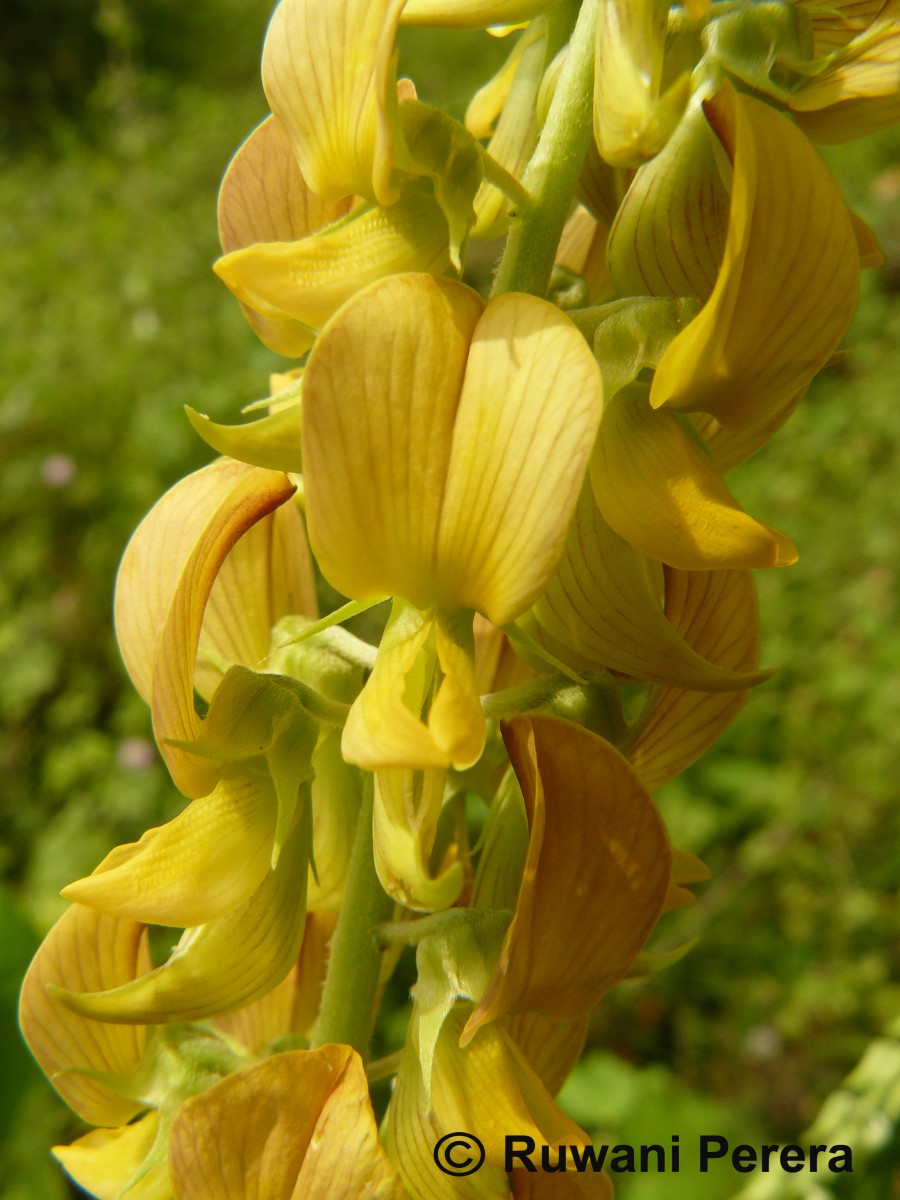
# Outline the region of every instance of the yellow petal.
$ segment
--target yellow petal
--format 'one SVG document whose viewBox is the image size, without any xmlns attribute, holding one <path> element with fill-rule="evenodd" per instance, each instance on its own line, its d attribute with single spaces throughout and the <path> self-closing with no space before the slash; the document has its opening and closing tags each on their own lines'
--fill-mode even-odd
<svg viewBox="0 0 900 1200">
<path fill-rule="evenodd" d="M 249 899 L 266 875 L 270 861 L 276 821 L 276 797 L 270 780 L 257 775 L 222 780 L 209 796 L 193 801 L 181 814 L 162 827 L 148 830 L 137 843 L 116 847 L 90 876 L 67 886 L 62 893 L 65 898 L 110 913 L 154 924 L 185 927 L 207 923 Z"/>
<path fill-rule="evenodd" d="M 637 385 L 622 390 L 606 405 L 591 468 L 591 483 L 600 512 L 615 531 L 645 554 L 682 569 L 695 570 L 734 567 L 768 567 L 790 565 L 798 558 L 792 543 L 784 534 L 751 518 L 734 501 L 721 478 L 691 438 L 682 430 L 674 413 L 666 409 L 652 411 L 644 387 Z"/>
<path fill-rule="evenodd" d="M 336 925 L 337 913 L 307 913 L 301 951 L 296 963 L 284 980 L 264 996 L 248 1005 L 229 1013 L 217 1016 L 214 1021 L 215 1027 L 242 1044 L 253 1054 L 262 1056 L 272 1043 L 286 1035 L 308 1036 L 317 1018 L 328 959 L 328 947 Z"/>
<path fill-rule="evenodd" d="M 723 668 L 687 641 L 660 609 L 661 580 L 658 564 L 643 555 L 608 526 L 596 504 L 589 485 L 584 486 L 562 560 L 525 624 L 526 631 L 540 643 L 546 633 L 557 643 L 555 652 L 575 667 L 606 668 L 655 682 L 715 691 L 732 691 L 759 682 L 761 677 Z"/>
<path fill-rule="evenodd" d="M 656 155 L 664 146 L 677 125 L 690 93 L 690 77 L 685 74 L 660 96 L 663 67 L 663 52 L 667 27 L 668 3 L 657 0 L 608 0 L 602 7 L 596 35 L 596 64 L 593 99 L 593 128 L 599 152 L 606 161 L 615 167 L 636 167 Z"/>
<path fill-rule="evenodd" d="M 136 530 L 126 550 L 117 579 L 115 612 L 117 639 L 128 673 L 141 695 L 153 705 L 157 737 L 191 738 L 200 726 L 193 707 L 195 679 L 195 663 L 205 608 L 219 570 L 241 536 L 289 498 L 295 488 L 285 476 L 222 459 L 180 481 L 161 499 Z M 276 525 L 268 521 L 241 545 L 212 601 L 205 647 L 228 660 L 244 658 L 255 666 L 267 655 L 271 625 L 284 611 L 308 611 L 312 593 L 310 568 L 298 513 L 289 507 Z M 210 791 L 217 781 L 212 773 L 177 772 L 181 753 L 162 747 L 178 782 L 200 795 Z M 269 565 L 265 588 L 244 586 L 245 576 Z"/>
<path fill-rule="evenodd" d="M 311 192 L 301 174 L 282 126 L 270 115 L 250 134 L 231 160 L 219 190 L 218 219 L 220 241 L 224 254 L 258 242 L 285 242 L 298 240 L 338 219 L 350 209 L 350 197 L 324 203 Z M 244 305 L 245 315 L 263 342 L 276 352 L 290 356 L 302 355 L 313 342 L 309 331 L 295 322 L 266 318 Z"/>
<path fill-rule="evenodd" d="M 452 1177 L 437 1168 L 434 1157 L 435 1146 L 448 1131 L 438 1124 L 424 1084 L 419 1058 L 413 1039 L 408 1037 L 403 1051 L 401 1065 L 385 1122 L 385 1139 L 387 1147 L 410 1197 L 420 1200 L 509 1200 L 508 1177 L 504 1171 L 487 1163 L 474 1175 Z"/>
<path fill-rule="evenodd" d="M 83 1070 L 127 1078 L 140 1066 L 147 1040 L 144 1028 L 122 1028 L 90 1020 L 67 1011 L 49 989 L 54 986 L 87 991 L 118 987 L 151 968 L 144 926 L 129 919 L 110 916 L 75 904 L 57 921 L 41 945 L 25 977 L 21 993 L 19 1017 L 23 1036 L 41 1067 L 61 1096 L 87 1123 L 116 1127 L 128 1121 L 147 1106 L 119 1094 L 110 1083 L 78 1073 Z"/>
<path fill-rule="evenodd" d="M 99 1200 L 117 1200 L 125 1193 L 130 1200 L 171 1200 L 172 1190 L 164 1142 L 158 1146 L 161 1134 L 159 1113 L 152 1111 L 133 1124 L 112 1130 L 100 1129 L 92 1131 L 69 1146 L 53 1147 L 53 1155 L 77 1184 Z M 151 1155 L 158 1160 L 142 1170 L 146 1159 Z M 140 1179 L 133 1178 L 141 1171 Z"/>
<path fill-rule="evenodd" d="M 288 501 L 257 522 L 241 536 L 222 562 L 203 614 L 193 687 L 209 700 L 222 678 L 222 664 L 240 665 L 257 671 L 265 665 L 270 650 L 272 629 L 283 616 L 303 615 L 314 619 L 318 614 L 315 578 L 303 519 L 296 504 Z M 273 483 L 271 472 L 261 475 L 267 487 Z"/>
<path fill-rule="evenodd" d="M 559 0 L 407 0 L 402 12 L 401 23 L 411 25 L 450 28 L 481 29 L 497 25 L 509 25 L 528 20 Z"/>
<path fill-rule="evenodd" d="M 586 1145 L 590 1140 L 557 1105 L 520 1050 L 499 1023 L 481 1029 L 462 1048 L 459 1041 L 472 1005 L 459 1003 L 450 1013 L 443 1024 L 435 1049 L 431 1088 L 432 1101 L 438 1125 L 446 1131 L 467 1130 L 475 1134 L 484 1144 L 487 1164 L 502 1166 L 505 1160 L 505 1139 L 510 1132 L 533 1137 L 538 1145 Z"/>
<path fill-rule="evenodd" d="M 398 200 L 394 168 L 405 163 L 403 143 L 397 130 L 397 105 L 394 42 L 397 24 L 405 0 L 331 0 L 326 6 L 317 0 L 281 0 L 270 22 L 264 46 L 262 69 L 263 84 L 270 106 L 286 130 L 302 175 L 312 190 L 324 200 L 337 200 L 352 194 L 364 196 L 385 207 Z"/>
<path fill-rule="evenodd" d="M 204 441 L 219 453 L 247 464 L 279 471 L 302 473 L 302 459 L 300 437 L 300 399 L 274 411 L 264 417 L 236 426 L 215 423 L 207 416 L 187 407 L 185 411 L 194 429 Z"/>
<path fill-rule="evenodd" d="M 372 286 L 339 312 L 316 344 L 304 380 L 303 435 L 310 538 L 323 573 L 341 593 L 363 601 L 394 593 L 422 609 L 437 602 L 444 610 L 479 609 L 498 625 L 511 620 L 536 597 L 559 556 L 599 419 L 601 388 L 599 370 L 581 334 L 557 308 L 531 296 L 508 294 L 491 301 L 481 314 L 481 301 L 464 286 L 417 275 L 395 277 Z M 393 348 L 386 366 L 383 345 Z"/>
<path fill-rule="evenodd" d="M 202 725 L 194 707 L 194 668 L 206 606 L 226 558 L 245 533 L 289 499 L 295 489 L 286 476 L 258 468 L 244 468 L 196 537 L 179 577 L 159 635 L 153 666 L 151 701 L 155 736 L 174 780 L 185 796 L 206 795 L 217 783 L 216 765 L 203 763 L 186 750 L 170 743 L 195 741 Z M 153 523 L 152 538 L 140 538 L 134 558 L 124 557 L 117 585 L 117 630 L 120 612 L 141 605 L 135 590 L 142 576 L 172 550 L 159 540 L 165 529 L 163 521 Z M 249 607 L 247 631 L 261 635 L 266 623 L 281 614 L 260 610 L 269 598 L 267 590 L 234 586 L 243 574 L 236 565 L 231 587 L 223 588 L 218 599 L 221 610 L 240 618 Z M 242 564 L 258 562 L 274 542 L 261 530 L 262 547 L 252 541 L 239 554 Z M 168 505 L 166 515 L 173 522 L 183 505 Z M 123 571 L 127 586 L 121 593 Z M 262 625 L 252 617 L 263 615 Z"/>
<path fill-rule="evenodd" d="M 666 613 L 672 624 L 700 654 L 731 672 L 752 672 L 757 666 L 759 654 L 759 621 L 754 583 L 749 571 L 682 572 L 669 568 L 666 573 Z M 644 711 L 622 748 L 646 788 L 652 791 L 680 773 L 714 742 L 744 704 L 748 691 L 715 694 L 668 688 L 652 688 Z"/>
<path fill-rule="evenodd" d="M 546 19 L 539 16 L 519 37 L 508 62 L 510 73 L 489 82 L 482 93 L 477 94 L 465 123 L 479 136 L 487 135 L 483 123 L 499 114 L 495 130 L 487 147 L 488 154 L 516 179 L 520 179 L 535 147 L 538 133 L 535 105 L 546 65 L 548 40 Z M 485 181 L 475 199 L 476 223 L 471 233 L 474 238 L 491 239 L 502 236 L 509 226 L 511 202 L 507 196 L 491 183 Z"/>
<path fill-rule="evenodd" d="M 297 957 L 302 942 L 309 845 L 308 823 L 302 819 L 285 845 L 277 867 L 269 872 L 249 900 L 215 921 L 186 930 L 167 962 L 133 981 L 108 990 L 76 991 L 69 987 L 56 991 L 65 1005 L 74 1012 L 103 1021 L 126 1024 L 194 1021 L 245 1005 L 267 993 L 287 974 Z"/>
<path fill-rule="evenodd" d="M 447 606 L 479 609 L 497 626 L 511 621 L 530 605 L 542 589 L 561 554 L 599 422 L 602 393 L 601 376 L 589 348 L 571 321 L 555 307 L 531 296 L 506 293 L 488 304 L 473 334 L 455 426 L 438 538 L 438 599 Z"/>
<path fill-rule="evenodd" d="M 796 409 L 804 393 L 800 392 L 788 399 L 782 407 L 773 413 L 763 412 L 760 419 L 735 428 L 727 428 L 707 413 L 690 413 L 689 419 L 700 438 L 707 445 L 711 458 L 711 462 L 717 472 L 723 475 L 755 454 L 786 422 Z"/>
<path fill-rule="evenodd" d="M 610 293 L 611 286 L 606 267 L 606 248 L 608 229 L 605 225 L 597 221 L 583 205 L 579 205 L 565 225 L 556 256 L 557 265 L 568 268 L 583 277 L 588 287 L 589 297 L 592 304 L 598 303 Z"/>
<path fill-rule="evenodd" d="M 698 99 L 692 102 L 661 154 L 638 170 L 616 213 L 610 232 L 607 251 L 610 279 L 619 296 L 649 295 L 708 298 L 715 285 L 725 243 L 729 211 L 728 195 L 717 166 L 707 123 Z"/>
<path fill-rule="evenodd" d="M 386 276 L 411 271 L 443 272 L 450 264 L 448 225 L 434 198 L 411 191 L 390 208 L 367 208 L 300 241 L 258 243 L 228 254 L 213 265 L 217 274 L 243 303 L 271 320 L 300 322 L 308 331 L 320 329 L 344 302 L 371 283 Z"/>
<path fill-rule="evenodd" d="M 283 1053 L 235 1073 L 214 1087 L 182 1104 L 172 1129 L 170 1147 L 172 1176 L 178 1200 L 355 1200 L 364 1195 L 375 1200 L 404 1200 L 402 1188 L 378 1138 L 361 1059 L 347 1046 L 326 1045 L 316 1050 Z"/>
<path fill-rule="evenodd" d="M 531 36 L 517 38 L 509 55 L 496 74 L 476 91 L 468 105 L 465 118 L 465 125 L 476 138 L 489 139 L 493 134 L 496 121 L 504 110 L 523 52 L 535 39 L 535 26 L 531 26 Z M 409 0 L 405 9 L 409 12 Z"/>
<path fill-rule="evenodd" d="M 434 555 L 459 394 L 471 336 L 483 306 L 476 294 L 462 285 L 421 275 L 404 275 L 374 284 L 340 311 L 321 336 L 311 356 L 304 380 L 303 437 L 307 507 L 311 543 L 324 575 L 343 594 L 362 601 L 395 594 L 423 608 L 434 600 Z"/>
<path fill-rule="evenodd" d="M 350 711 L 344 729 L 342 747 L 345 760 L 370 770 L 393 768 L 417 769 L 471 766 L 479 757 L 485 740 L 485 723 L 476 689 L 470 631 L 463 616 L 451 622 L 435 612 L 424 613 L 395 600 L 373 672 Z M 434 691 L 436 666 L 441 672 Z"/>
<path fill-rule="evenodd" d="M 888 0 L 874 19 L 843 48 L 835 51 L 825 67 L 792 95 L 790 102 L 800 128 L 816 141 L 826 144 L 833 144 L 855 139 L 892 127 L 900 120 L 900 0 Z M 871 15 L 871 2 L 862 13 L 854 14 L 858 25 Z"/>
<path fill-rule="evenodd" d="M 776 413 L 809 383 L 835 350 L 855 308 L 859 278 L 859 256 L 849 211 L 832 177 L 814 149 L 790 121 L 768 105 L 737 93 L 727 84 L 703 106 L 708 120 L 733 165 L 730 213 L 726 247 L 715 288 L 703 310 L 670 345 L 656 371 L 650 395 L 651 405 L 711 413 L 725 426 L 738 426 Z"/>
<path fill-rule="evenodd" d="M 586 1013 L 624 974 L 646 940 L 661 911 L 669 883 L 671 856 L 666 831 L 658 812 L 628 763 L 610 744 L 578 726 L 548 717 L 519 718 L 504 724 L 504 738 L 524 794 L 531 831 L 528 857 L 515 913 L 498 963 L 482 1000 L 466 1027 L 465 1040 L 504 1014 L 534 1009 L 561 1020 L 570 1020 Z"/>
<path fill-rule="evenodd" d="M 376 869 L 384 890 L 406 908 L 425 911 L 439 911 L 449 907 L 458 899 L 464 880 L 461 864 L 455 863 L 437 877 L 433 877 L 428 866 L 443 800 L 445 775 L 443 771 L 393 771 L 379 771 L 376 776 L 373 827 Z"/>
</svg>

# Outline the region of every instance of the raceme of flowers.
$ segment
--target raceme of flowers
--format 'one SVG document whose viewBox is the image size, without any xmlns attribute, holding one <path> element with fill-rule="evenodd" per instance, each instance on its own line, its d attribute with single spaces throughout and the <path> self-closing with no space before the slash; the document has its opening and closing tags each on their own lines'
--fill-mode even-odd
<svg viewBox="0 0 900 1200">
<path fill-rule="evenodd" d="M 620 981 L 660 970 L 683 952 L 647 947 L 659 921 L 709 875 L 700 860 L 672 845 L 651 793 L 706 751 L 763 679 L 752 569 L 788 566 L 798 557 L 788 534 L 744 511 L 723 478 L 780 429 L 839 346 L 854 310 L 861 272 L 882 260 L 872 233 L 848 207 L 814 145 L 864 136 L 900 120 L 900 2 L 787 0 L 773 4 L 596 0 L 280 0 L 267 33 L 261 75 L 272 113 L 237 150 L 219 191 L 220 275 L 267 346 L 291 360 L 244 422 L 224 427 L 188 411 L 196 430 L 220 456 L 167 491 L 139 526 L 124 555 L 116 587 L 116 631 L 126 670 L 150 709 L 158 746 L 186 806 L 63 891 L 71 905 L 40 947 L 23 986 L 20 1023 L 29 1046 L 61 1096 L 93 1130 L 53 1152 L 78 1185 L 101 1200 L 610 1198 L 610 1178 L 507 1172 L 503 1137 L 512 1131 L 549 1147 L 589 1142 L 553 1099 L 580 1053 L 593 1007 Z M 397 71 L 396 34 L 400 25 L 503 29 L 509 58 L 472 98 L 464 124 L 425 102 Z M 417 974 L 405 1042 L 373 1062 L 369 1048 L 382 990 L 405 945 L 414 945 Z M 444 1133 L 471 1129 L 486 1147 L 484 1168 L 462 1179 L 440 1173 L 431 1152 Z M 471 242 L 504 238 L 492 286 L 477 291 L 465 264 Z M 368 1084 L 392 1076 L 388 1106 L 376 1122 Z M 347 603 L 322 611 L 322 580 Z M 362 637 L 342 623 L 371 609 Z"/>
</svg>

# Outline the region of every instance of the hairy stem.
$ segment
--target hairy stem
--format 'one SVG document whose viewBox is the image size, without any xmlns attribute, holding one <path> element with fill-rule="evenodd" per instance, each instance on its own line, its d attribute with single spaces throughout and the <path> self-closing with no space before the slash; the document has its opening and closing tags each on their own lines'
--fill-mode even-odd
<svg viewBox="0 0 900 1200">
<path fill-rule="evenodd" d="M 584 0 L 570 41 L 566 58 L 538 144 L 524 174 L 523 185 L 530 199 L 514 220 L 494 283 L 493 295 L 513 291 L 526 292 L 542 297 L 546 295 L 557 248 L 592 133 L 592 96 L 598 0 Z"/>
<path fill-rule="evenodd" d="M 379 928 L 393 913 L 393 902 L 382 888 L 376 873 L 373 854 L 372 827 L 374 776 L 365 772 L 363 796 L 340 915 L 330 948 L 330 956 L 320 1012 L 312 1043 L 314 1047 L 327 1043 L 349 1044 L 366 1060 L 374 1023 L 383 949 Z"/>
</svg>

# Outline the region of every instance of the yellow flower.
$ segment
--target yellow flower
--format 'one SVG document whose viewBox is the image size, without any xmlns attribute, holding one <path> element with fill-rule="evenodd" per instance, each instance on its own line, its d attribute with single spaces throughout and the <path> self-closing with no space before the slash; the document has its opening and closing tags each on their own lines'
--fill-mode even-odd
<svg viewBox="0 0 900 1200">
<path fill-rule="evenodd" d="M 561 552 L 599 419 L 601 389 L 598 368 L 580 334 L 560 311 L 531 296 L 507 294 L 485 305 L 468 287 L 422 275 L 409 275 L 376 283 L 349 303 L 331 320 L 312 353 L 304 381 L 303 430 L 306 501 L 311 546 L 326 578 L 343 594 L 365 603 L 394 595 L 407 603 L 396 605 L 372 676 L 350 712 L 343 740 L 344 758 L 370 768 L 468 766 L 479 756 L 484 733 L 472 667 L 471 612 L 476 609 L 500 625 L 515 619 L 540 593 Z"/>
</svg>

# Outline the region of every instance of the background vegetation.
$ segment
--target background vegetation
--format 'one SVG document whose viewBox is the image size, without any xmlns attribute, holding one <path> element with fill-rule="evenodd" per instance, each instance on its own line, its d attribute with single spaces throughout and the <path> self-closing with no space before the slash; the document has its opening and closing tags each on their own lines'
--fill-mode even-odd
<svg viewBox="0 0 900 1200">
<path fill-rule="evenodd" d="M 222 420 L 262 393 L 276 360 L 255 341 L 231 298 L 214 278 L 216 188 L 227 157 L 265 110 L 256 67 L 269 4 L 256 0 L 10 0 L 0 65 L 0 322 L 3 332 L 0 402 L 0 975 L 0 1198 L 55 1200 L 70 1194 L 46 1147 L 80 1132 L 20 1046 L 14 1016 L 18 982 L 40 938 L 61 910 L 58 888 L 92 868 L 107 849 L 177 812 L 178 800 L 152 745 L 147 714 L 125 679 L 111 634 L 110 603 L 117 560 L 135 523 L 168 485 L 209 457 L 181 415 L 185 402 Z M 751 510 L 792 533 L 802 554 L 797 567 L 760 577 L 766 661 L 781 671 L 758 691 L 717 749 L 660 797 L 676 842 L 704 857 L 715 875 L 697 904 L 669 922 L 663 945 L 701 936 L 693 952 L 661 976 L 618 988 L 597 1015 L 588 1056 L 563 1094 L 575 1115 L 602 1140 L 691 1142 L 697 1131 L 786 1142 L 798 1140 L 829 1094 L 900 1014 L 900 913 L 898 909 L 900 657 L 897 568 L 900 341 L 900 138 L 890 134 L 828 155 L 854 204 L 877 230 L 890 262 L 868 278 L 845 358 L 823 374 L 799 412 L 774 443 L 734 477 L 734 491 Z M 900 1072 L 887 1039 L 877 1044 L 837 1127 L 872 1152 L 839 1194 L 863 1200 L 900 1196 L 897 1129 Z M 424 98 L 448 100 L 456 114 L 499 47 L 484 35 L 411 36 L 404 52 Z M 686 1165 L 680 1174 L 622 1182 L 624 1200 L 712 1200 L 733 1195 L 745 1180 L 726 1169 L 699 1178 Z"/>
</svg>

